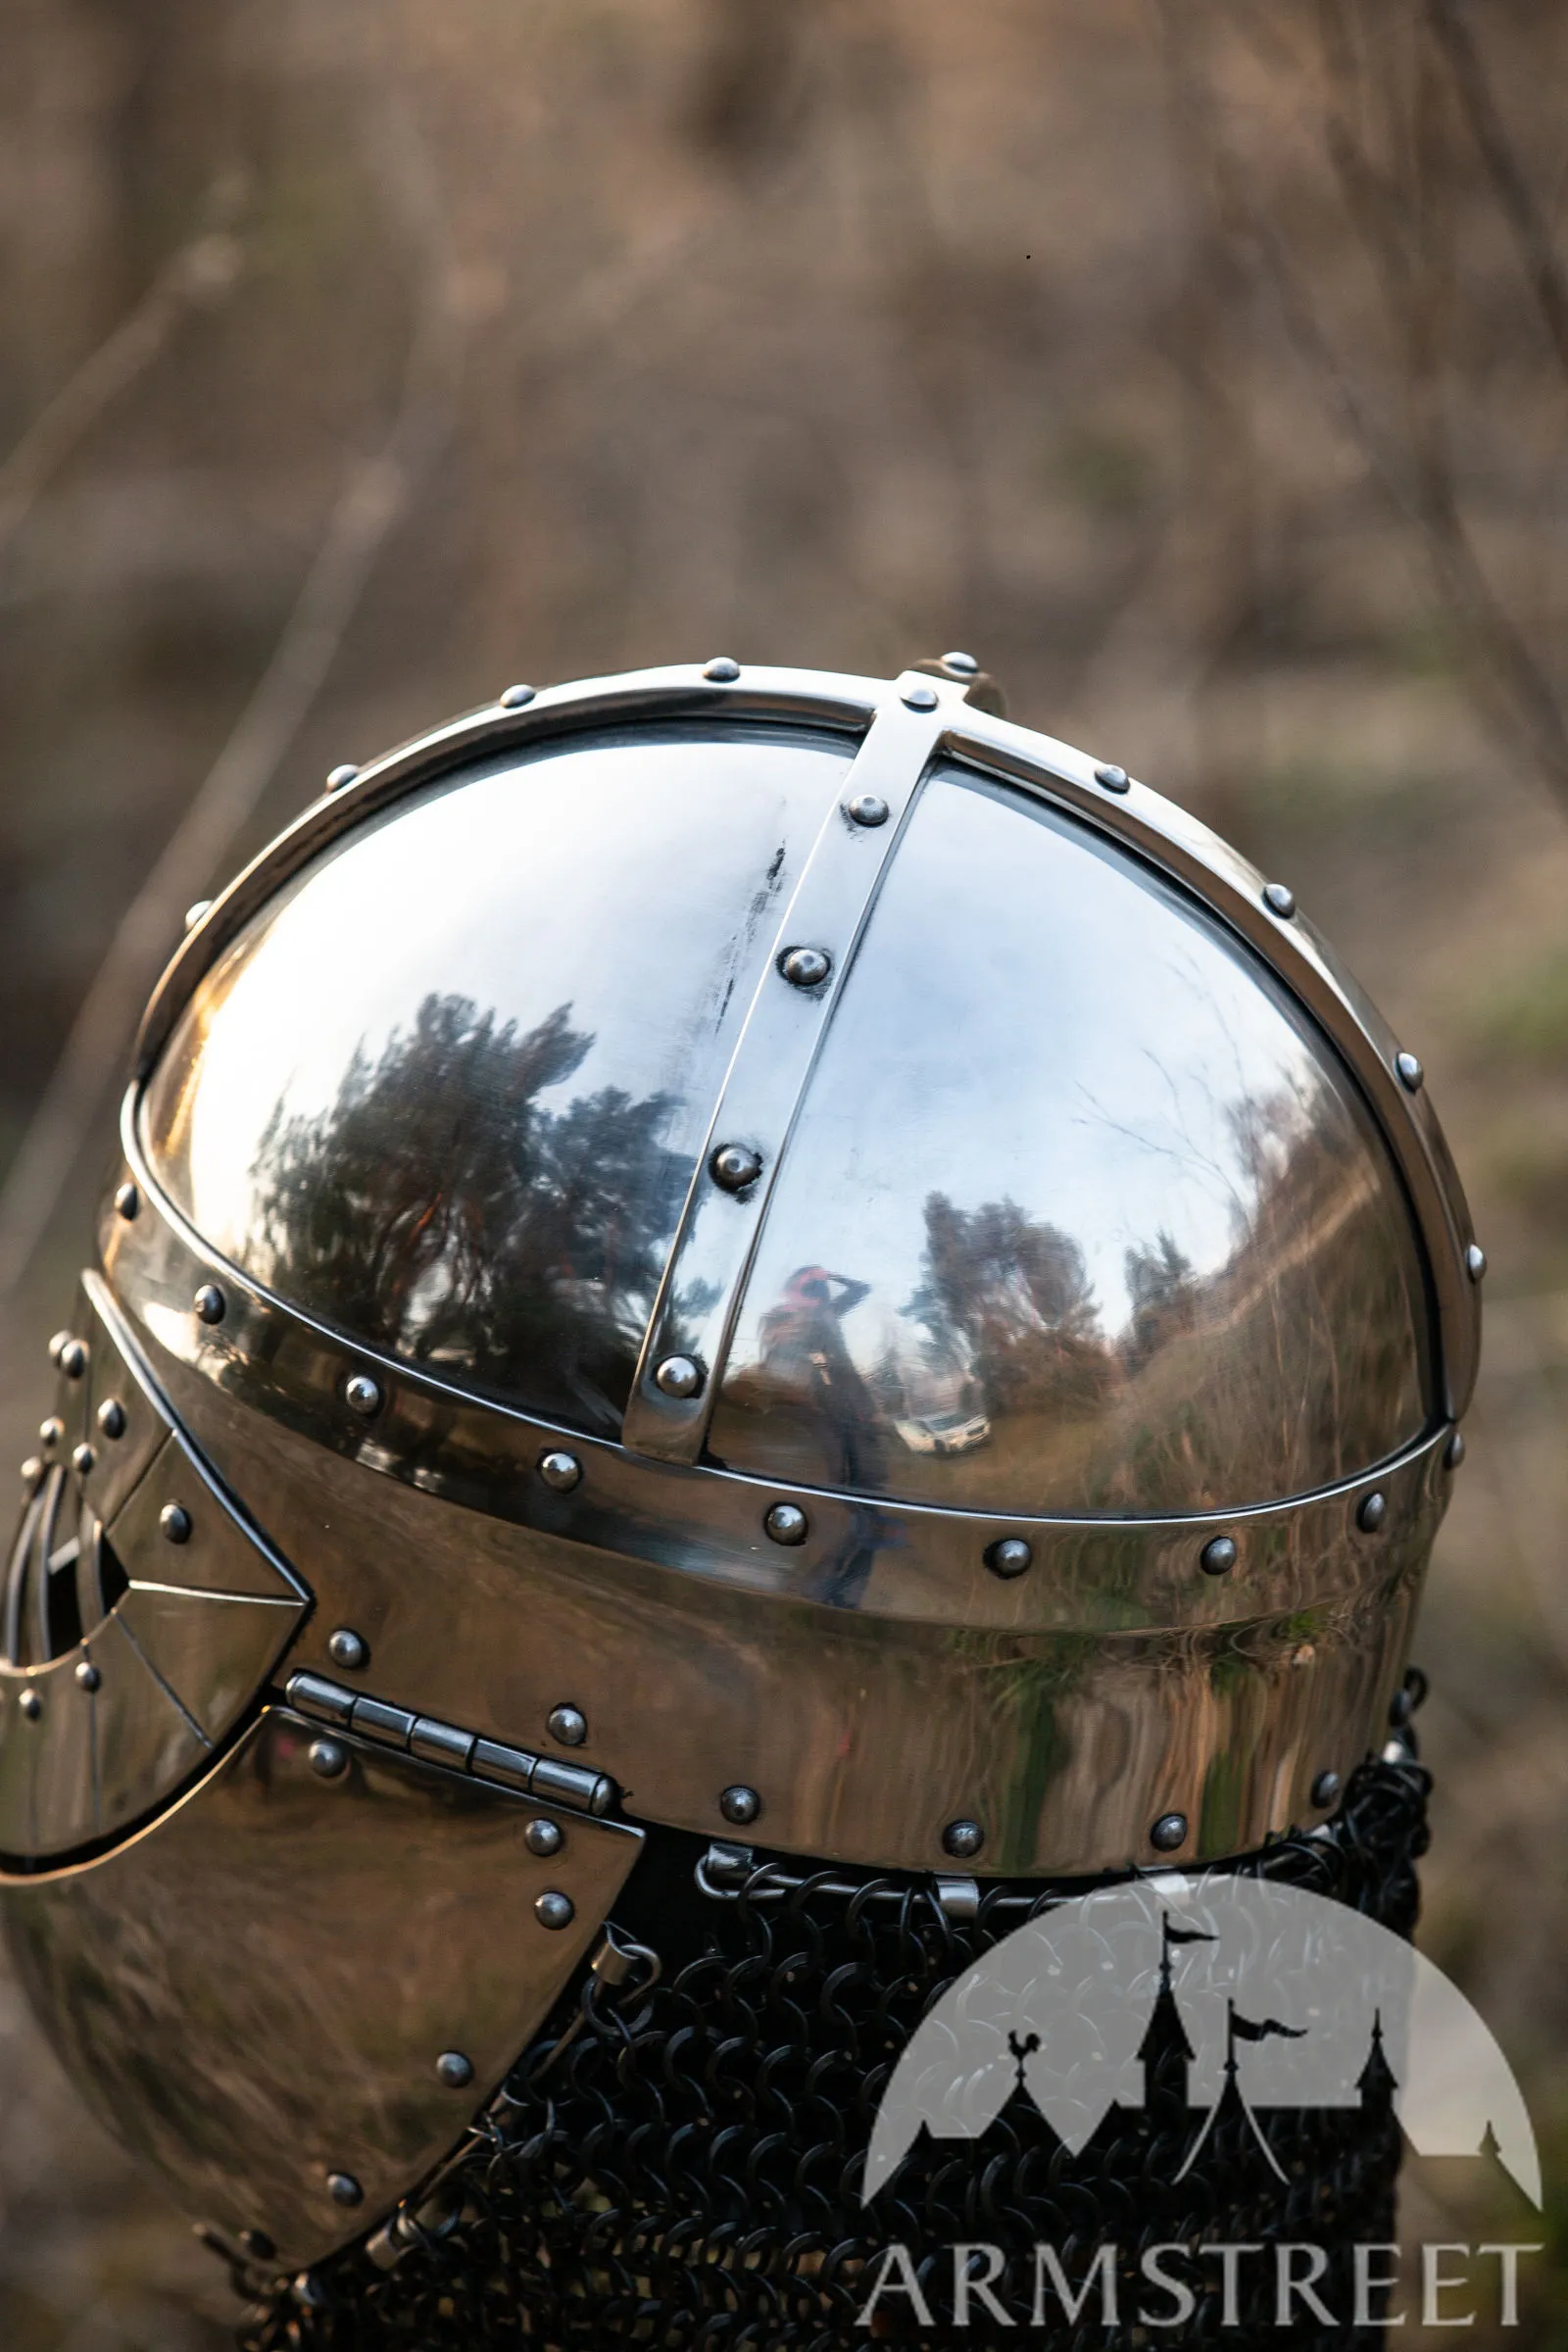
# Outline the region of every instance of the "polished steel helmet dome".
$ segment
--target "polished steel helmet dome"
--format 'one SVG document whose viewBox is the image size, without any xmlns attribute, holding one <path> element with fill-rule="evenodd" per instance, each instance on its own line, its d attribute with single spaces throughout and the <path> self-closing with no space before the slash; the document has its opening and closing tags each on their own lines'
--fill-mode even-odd
<svg viewBox="0 0 1568 2352">
<path fill-rule="evenodd" d="M 184 1890 L 266 1957 L 269 1888 L 296 1921 L 359 1895 L 374 1925 L 334 1997 L 349 2017 L 388 1941 L 410 1936 L 386 2035 L 449 2041 L 439 2087 L 377 2090 L 381 2155 L 279 2154 L 300 2116 L 248 2117 L 190 2168 L 172 2125 L 149 2151 L 191 2199 L 237 2227 L 248 2180 L 280 2180 L 269 2233 L 308 2252 L 416 2177 L 464 2083 L 495 2079 L 528 2025 L 514 1995 L 485 1994 L 468 2025 L 433 1922 L 523 1897 L 536 2008 L 584 1953 L 646 1835 L 660 1827 L 888 1869 L 1023 1876 L 1206 1861 L 1318 1818 L 1382 1735 L 1475 1369 L 1481 1257 L 1421 1079 L 1292 900 L 1152 789 L 1005 720 L 957 656 L 892 683 L 714 662 L 504 698 L 332 787 L 198 920 L 145 1019 L 115 1186 L 77 1323 L 56 1343 L 62 1396 L 13 1556 L 0 1719 L 0 1838 L 24 1967 L 69 2056 L 93 1938 L 129 1936 L 154 1969 Z M 286 1940 L 232 1997 L 274 2049 L 299 2039 Z"/>
</svg>

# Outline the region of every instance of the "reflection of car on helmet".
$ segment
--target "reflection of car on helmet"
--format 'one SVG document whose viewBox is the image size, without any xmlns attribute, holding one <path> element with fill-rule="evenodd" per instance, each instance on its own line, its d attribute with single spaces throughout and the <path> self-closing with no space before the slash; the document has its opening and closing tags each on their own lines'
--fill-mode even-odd
<svg viewBox="0 0 1568 2352">
<path fill-rule="evenodd" d="M 1232 1855 L 1328 1812 L 1396 1690 L 1476 1360 L 1480 1257 L 1420 1077 L 1281 890 L 1152 791 L 966 699 L 962 670 L 879 682 L 717 664 L 507 697 L 334 785 L 197 922 L 148 1010 L 95 1266 L 54 1353 L 59 1383 L 9 1570 L 0 1677 L 0 1838 L 9 1934 L 32 2000 L 87 2096 L 198 2215 L 306 2261 L 383 2211 L 430 2170 L 580 1965 L 624 1881 L 677 1832 L 890 1871 L 1042 1876 Z"/>
</svg>

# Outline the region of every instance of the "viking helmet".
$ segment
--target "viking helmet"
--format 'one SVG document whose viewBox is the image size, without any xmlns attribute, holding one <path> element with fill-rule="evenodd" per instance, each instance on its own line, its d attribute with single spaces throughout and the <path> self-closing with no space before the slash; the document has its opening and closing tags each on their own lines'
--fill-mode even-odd
<svg viewBox="0 0 1568 2352">
<path fill-rule="evenodd" d="M 606 1964 L 601 1931 L 626 1876 L 674 1833 L 908 1874 L 1032 1877 L 1199 1865 L 1328 1817 L 1347 1775 L 1382 1741 L 1475 1370 L 1481 1258 L 1421 1076 L 1280 886 L 1125 771 L 1006 721 L 972 662 L 956 655 L 885 682 L 712 662 L 501 698 L 329 787 L 193 924 L 146 1012 L 94 1265 L 52 1353 L 59 1381 L 11 1560 L 0 1679 L 0 1842 L 9 1932 L 35 2007 L 91 2102 L 198 2216 L 300 2262 L 350 2236 L 430 2172 L 579 1966 Z"/>
</svg>

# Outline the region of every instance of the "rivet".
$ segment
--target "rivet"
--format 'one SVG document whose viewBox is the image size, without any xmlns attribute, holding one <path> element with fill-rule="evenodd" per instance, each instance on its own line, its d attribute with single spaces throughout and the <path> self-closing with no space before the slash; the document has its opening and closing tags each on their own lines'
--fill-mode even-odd
<svg viewBox="0 0 1568 2352">
<path fill-rule="evenodd" d="M 226 1309 L 226 1302 L 222 1292 L 217 1285 L 209 1283 L 201 1286 L 195 1294 L 193 1301 L 194 1311 L 201 1322 L 207 1325 L 216 1325 L 222 1320 Z"/>
<path fill-rule="evenodd" d="M 1399 1052 L 1396 1056 L 1395 1066 L 1399 1079 L 1407 1091 L 1414 1093 L 1420 1090 L 1424 1077 L 1423 1067 L 1417 1056 L 1407 1052 Z"/>
<path fill-rule="evenodd" d="M 364 2192 L 358 2180 L 351 2175 L 345 2172 L 333 2172 L 328 2174 L 326 2183 L 330 2196 L 337 2205 L 351 2208 L 359 2206 L 363 2202 Z"/>
<path fill-rule="evenodd" d="M 1375 1533 L 1384 1525 L 1387 1515 L 1387 1503 L 1385 1495 L 1380 1492 L 1373 1492 L 1363 1497 L 1356 1510 L 1356 1524 L 1365 1533 Z"/>
<path fill-rule="evenodd" d="M 1316 1809 L 1325 1810 L 1333 1806 L 1339 1797 L 1342 1784 L 1338 1773 L 1330 1769 L 1319 1772 L 1312 1784 L 1310 1793 L 1311 1803 Z"/>
<path fill-rule="evenodd" d="M 183 929 L 188 934 L 200 923 L 212 907 L 213 902 L 210 897 L 196 901 L 186 908 L 183 918 Z"/>
<path fill-rule="evenodd" d="M 985 1832 L 977 1822 L 967 1819 L 957 1819 L 948 1824 L 942 1834 L 941 1842 L 945 1852 L 955 1858 L 967 1859 L 978 1855 L 985 1842 Z"/>
<path fill-rule="evenodd" d="M 75 1666 L 74 1679 L 83 1691 L 93 1692 L 101 1686 L 101 1671 L 89 1660 L 84 1659 Z"/>
<path fill-rule="evenodd" d="M 501 707 L 508 710 L 517 710 L 525 707 L 535 699 L 536 691 L 531 685 L 519 682 L 512 685 L 503 691 L 498 700 Z"/>
<path fill-rule="evenodd" d="M 763 1519 L 764 1531 L 771 1540 L 779 1544 L 793 1546 L 804 1542 L 808 1531 L 808 1522 L 806 1512 L 797 1505 L 789 1502 L 778 1502 L 769 1508 Z"/>
<path fill-rule="evenodd" d="M 740 677 L 740 665 L 732 658 L 718 657 L 710 660 L 704 665 L 703 676 L 712 682 L 733 682 Z"/>
<path fill-rule="evenodd" d="M 1470 1280 L 1474 1283 L 1479 1283 L 1486 1274 L 1488 1261 L 1484 1250 L 1477 1245 L 1473 1243 L 1467 1248 L 1465 1254 L 1465 1267 Z"/>
<path fill-rule="evenodd" d="M 59 1445 L 65 1434 L 64 1422 L 57 1416 L 50 1415 L 40 1424 L 38 1433 L 39 1441 L 45 1451 L 51 1451 Z"/>
<path fill-rule="evenodd" d="M 327 1645 L 329 1657 L 339 1668 L 350 1671 L 363 1669 L 368 1662 L 369 1654 L 368 1645 L 361 1635 L 351 1628 L 339 1627 L 330 1635 Z"/>
<path fill-rule="evenodd" d="M 351 1409 L 361 1417 L 369 1418 L 381 1408 L 382 1394 L 378 1383 L 368 1374 L 361 1372 L 351 1376 L 345 1384 L 344 1396 Z"/>
<path fill-rule="evenodd" d="M 248 2229 L 239 2232 L 238 2242 L 242 2250 L 256 2261 L 270 2262 L 276 2255 L 275 2242 L 263 2230 L 256 2229 Z"/>
<path fill-rule="evenodd" d="M 126 1426 L 126 1418 L 123 1406 L 117 1398 L 110 1397 L 105 1399 L 99 1406 L 96 1417 L 98 1425 L 103 1435 L 111 1441 L 116 1441 L 123 1436 Z"/>
<path fill-rule="evenodd" d="M 703 1371 L 692 1357 L 676 1353 L 658 1363 L 654 1376 L 656 1386 L 665 1395 L 678 1399 L 686 1399 L 696 1396 L 703 1388 Z"/>
<path fill-rule="evenodd" d="M 73 1335 L 68 1331 L 62 1330 L 55 1333 L 49 1341 L 47 1352 L 52 1365 L 58 1370 L 63 1351 L 72 1343 Z"/>
<path fill-rule="evenodd" d="M 987 1547 L 984 1555 L 986 1564 L 994 1574 L 1004 1580 L 1010 1580 L 1024 1574 L 1032 1564 L 1033 1555 L 1031 1544 L 1021 1538 L 1004 1538 L 995 1542 Z"/>
<path fill-rule="evenodd" d="M 563 1930 L 570 1924 L 575 1915 L 575 1907 L 568 1895 L 559 1889 L 548 1889 L 536 1898 L 533 1909 L 541 1925 L 550 1930 Z"/>
<path fill-rule="evenodd" d="M 756 1789 L 744 1785 L 733 1785 L 722 1791 L 718 1800 L 719 1810 L 724 1819 L 733 1825 L 742 1826 L 756 1822 L 761 1811 L 761 1798 Z"/>
<path fill-rule="evenodd" d="M 1220 1536 L 1207 1541 L 1200 1553 L 1200 1566 L 1206 1575 L 1215 1576 L 1226 1574 L 1237 1564 L 1238 1548 L 1234 1540 L 1227 1536 Z"/>
<path fill-rule="evenodd" d="M 728 1145 L 718 1149 L 711 1156 L 710 1164 L 713 1180 L 724 1190 L 736 1194 L 756 1181 L 761 1170 L 761 1159 L 758 1152 L 744 1146 Z"/>
<path fill-rule="evenodd" d="M 935 688 L 921 682 L 901 690 L 901 699 L 906 708 L 921 712 L 934 710 L 938 706 L 939 698 Z"/>
<path fill-rule="evenodd" d="M 1391 1728 L 1401 1731 L 1408 1723 L 1414 1711 L 1414 1693 L 1408 1686 L 1404 1684 L 1394 1695 L 1390 1703 L 1388 1720 Z"/>
<path fill-rule="evenodd" d="M 56 1359 L 58 1368 L 65 1378 L 74 1382 L 81 1378 L 86 1371 L 88 1360 L 88 1351 L 83 1342 L 67 1334 L 61 1342 Z"/>
<path fill-rule="evenodd" d="M 578 1457 L 564 1449 L 552 1447 L 541 1454 L 537 1464 L 539 1476 L 546 1486 L 558 1493 L 570 1492 L 581 1482 L 582 1467 Z"/>
<path fill-rule="evenodd" d="M 1450 1471 L 1457 1469 L 1464 1460 L 1466 1452 L 1466 1442 L 1461 1432 L 1456 1429 L 1450 1435 L 1443 1456 L 1445 1468 Z"/>
<path fill-rule="evenodd" d="M 978 674 L 979 666 L 977 659 L 966 653 L 955 651 L 941 656 L 943 666 L 954 673 L 965 676 L 972 676 Z"/>
<path fill-rule="evenodd" d="M 140 1202 L 139 1191 L 134 1182 L 126 1181 L 120 1186 L 115 1195 L 115 1206 L 120 1216 L 127 1221 L 134 1220 L 139 1212 Z"/>
<path fill-rule="evenodd" d="M 1285 920 L 1293 917 L 1296 911 L 1296 902 L 1294 894 L 1289 887 L 1281 883 L 1271 882 L 1266 885 L 1262 894 L 1265 903 L 1274 913 Z"/>
<path fill-rule="evenodd" d="M 40 1719 L 43 1711 L 42 1698 L 36 1690 L 27 1688 L 23 1690 L 19 1700 L 21 1711 L 27 1720 L 35 1722 Z"/>
<path fill-rule="evenodd" d="M 827 979 L 832 968 L 831 958 L 825 952 L 811 947 L 798 946 L 785 951 L 779 961 L 779 968 L 783 976 L 795 987 L 805 989 L 815 988 Z"/>
<path fill-rule="evenodd" d="M 174 1544 L 182 1544 L 189 1541 L 192 1531 L 192 1521 L 189 1512 L 180 1503 L 172 1501 L 164 1506 L 160 1514 L 160 1528 L 166 1540 Z"/>
<path fill-rule="evenodd" d="M 581 1709 L 571 1703 L 562 1703 L 553 1708 L 547 1718 L 547 1727 L 552 1737 L 564 1745 L 575 1747 L 584 1744 L 588 1734 L 587 1720 Z"/>
<path fill-rule="evenodd" d="M 1095 767 L 1095 778 L 1103 788 L 1117 794 L 1125 794 L 1130 788 L 1129 774 L 1121 765 L 1113 763 L 1102 763 Z"/>
<path fill-rule="evenodd" d="M 339 791 L 355 781 L 361 771 L 356 763 L 341 763 L 330 770 L 325 781 L 325 787 L 328 793 Z"/>
<path fill-rule="evenodd" d="M 882 796 L 872 793 L 860 793 L 846 804 L 846 812 L 855 824 L 869 829 L 874 829 L 886 823 L 890 812 L 888 804 Z"/>
<path fill-rule="evenodd" d="M 1188 1834 L 1188 1818 L 1180 1812 L 1170 1812 L 1156 1820 L 1150 1833 L 1150 1842 L 1157 1850 L 1167 1852 L 1176 1850 L 1187 1841 Z"/>
<path fill-rule="evenodd" d="M 311 1769 L 320 1777 L 330 1779 L 338 1777 L 345 1771 L 348 1761 L 347 1751 L 339 1741 L 327 1737 L 319 1737 L 312 1740 L 308 1752 L 308 1759 Z"/>
<path fill-rule="evenodd" d="M 20 1475 L 24 1485 L 29 1492 L 35 1492 L 44 1475 L 44 1464 L 38 1456 L 28 1456 L 22 1462 Z"/>
<path fill-rule="evenodd" d="M 540 1817 L 529 1821 L 524 1830 L 524 1842 L 530 1853 L 542 1858 L 549 1858 L 560 1851 L 564 1841 L 564 1832 L 558 1823 L 551 1819 Z"/>
<path fill-rule="evenodd" d="M 435 2071 L 438 2079 L 446 2087 L 460 2089 L 470 2083 L 473 2078 L 473 2068 L 470 2060 L 462 2052 L 451 2050 L 440 2053 L 435 2063 Z"/>
<path fill-rule="evenodd" d="M 96 1456 L 93 1446 L 86 1443 L 80 1443 L 74 1448 L 72 1456 L 73 1468 L 81 1476 L 86 1477 L 95 1466 Z"/>
</svg>

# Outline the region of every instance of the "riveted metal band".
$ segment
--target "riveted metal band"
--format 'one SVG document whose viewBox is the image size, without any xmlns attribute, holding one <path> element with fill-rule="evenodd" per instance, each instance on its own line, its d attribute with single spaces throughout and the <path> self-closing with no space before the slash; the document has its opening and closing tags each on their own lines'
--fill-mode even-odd
<svg viewBox="0 0 1568 2352">
<path fill-rule="evenodd" d="M 730 1331 L 781 1153 L 882 876 L 947 719 L 962 699 L 953 688 L 925 687 L 909 672 L 883 702 L 819 834 L 780 924 L 720 1094 L 649 1322 L 621 1435 L 629 1448 L 674 1460 L 697 1461 L 703 1449 Z M 760 1172 L 737 1192 L 722 1183 L 714 1155 L 737 1145 L 757 1158 Z M 788 956 L 796 946 L 827 960 L 823 977 L 803 987 L 789 977 Z M 697 1386 L 666 1390 L 658 1375 L 673 1358 L 695 1367 Z M 857 800 L 874 800 L 886 812 L 869 827 L 848 812 Z M 912 687 L 920 694 L 913 709 L 902 697 Z"/>
<path fill-rule="evenodd" d="M 1267 892 L 1264 877 L 1196 818 L 1117 768 L 1110 787 L 1090 756 L 975 707 L 958 692 L 937 688 L 939 705 L 925 757 L 947 754 L 1068 808 L 1193 892 L 1262 956 L 1329 1036 L 1361 1084 L 1396 1159 L 1425 1242 L 1440 1348 L 1436 1393 L 1446 1416 L 1462 1415 L 1473 1389 L 1481 1331 L 1474 1236 L 1452 1162 L 1425 1088 L 1411 1092 L 1397 1074 L 1397 1041 L 1285 891 Z M 315 804 L 218 897 L 185 938 L 155 991 L 138 1038 L 135 1069 L 145 1077 L 190 994 L 239 930 L 288 879 L 333 840 L 425 783 L 478 760 L 603 725 L 717 717 L 741 727 L 781 721 L 862 735 L 888 700 L 884 681 L 762 667 L 714 679 L 693 664 L 544 689 L 520 709 L 496 702 L 398 748 Z M 638 1408 L 652 1425 L 669 1399 L 662 1391 L 653 1406 L 639 1383 Z"/>
</svg>

